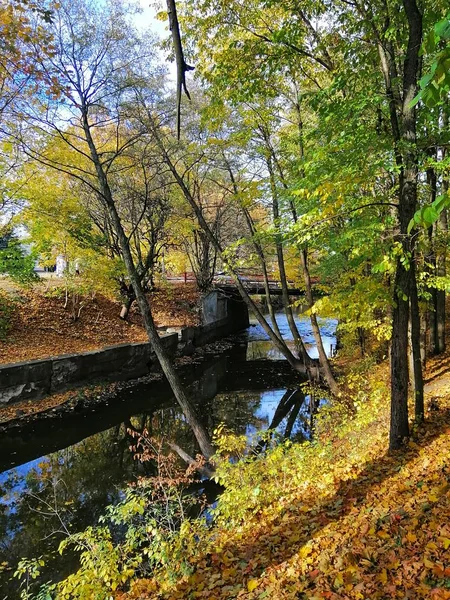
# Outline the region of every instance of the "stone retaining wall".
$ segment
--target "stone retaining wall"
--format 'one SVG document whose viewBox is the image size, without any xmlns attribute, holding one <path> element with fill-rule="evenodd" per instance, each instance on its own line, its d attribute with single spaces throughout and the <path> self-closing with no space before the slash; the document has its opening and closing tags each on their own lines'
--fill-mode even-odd
<svg viewBox="0 0 450 600">
<path fill-rule="evenodd" d="M 84 383 L 101 380 L 111 381 L 136 378 L 149 373 L 151 366 L 155 359 L 149 343 L 134 343 L 108 347 L 101 350 L 53 357 L 46 359 L 6 365 L 0 368 L 0 403 L 10 403 L 25 399 L 39 399 L 50 393 L 63 390 Z M 178 344 L 178 336 L 176 333 L 161 337 L 161 341 L 171 354 L 175 354 Z"/>
<path fill-rule="evenodd" d="M 137 378 L 149 373 L 156 359 L 149 343 L 134 343 L 114 346 L 95 351 L 61 356 L 40 360 L 11 364 L 0 367 L 0 404 L 12 403 L 24 399 L 39 399 L 50 393 L 79 385 L 96 381 L 113 381 Z M 247 308 L 238 299 L 226 298 L 227 316 L 202 326 L 183 328 L 179 334 L 175 333 L 162 336 L 160 340 L 173 357 L 177 352 L 183 354 L 188 354 L 194 351 L 194 347 L 203 345 L 245 329 L 249 324 Z"/>
</svg>

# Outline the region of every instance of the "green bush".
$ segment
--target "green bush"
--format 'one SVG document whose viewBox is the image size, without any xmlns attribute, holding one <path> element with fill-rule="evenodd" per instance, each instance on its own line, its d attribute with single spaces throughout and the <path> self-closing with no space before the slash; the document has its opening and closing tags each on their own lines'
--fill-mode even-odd
<svg viewBox="0 0 450 600">
<path fill-rule="evenodd" d="M 144 436 L 138 436 L 136 450 L 144 461 L 149 459 L 157 463 L 158 475 L 147 479 L 140 479 L 136 485 L 129 486 L 125 491 L 121 502 L 106 509 L 106 514 L 99 519 L 99 524 L 78 533 L 70 534 L 60 543 L 59 550 L 61 554 L 70 547 L 79 554 L 81 568 L 59 583 L 48 583 L 41 587 L 37 596 L 29 592 L 30 566 L 33 578 L 40 575 L 33 561 L 22 560 L 15 574 L 26 593 L 25 600 L 36 600 L 56 598 L 60 600 L 106 600 L 113 597 L 115 590 L 126 587 L 133 578 L 149 576 L 162 569 L 168 579 L 175 580 L 191 572 L 189 559 L 201 551 L 197 539 L 205 529 L 205 519 L 189 517 L 202 512 L 203 498 L 187 493 L 186 488 L 194 482 L 192 470 L 179 468 L 177 457 L 163 455 L 161 443 Z M 43 566 L 43 561 L 39 560 L 39 567 Z"/>
<path fill-rule="evenodd" d="M 22 285 L 29 285 L 38 280 L 38 277 L 34 270 L 35 263 L 35 259 L 32 254 L 26 255 L 18 239 L 13 234 L 9 234 L 0 239 L 0 274 L 7 275 L 16 282 Z"/>
</svg>

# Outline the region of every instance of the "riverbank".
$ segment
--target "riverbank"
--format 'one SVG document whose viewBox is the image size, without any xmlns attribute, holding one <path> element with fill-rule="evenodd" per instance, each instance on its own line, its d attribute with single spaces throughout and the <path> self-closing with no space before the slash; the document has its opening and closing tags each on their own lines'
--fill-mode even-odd
<svg viewBox="0 0 450 600">
<path fill-rule="evenodd" d="M 136 379 L 160 368 L 151 343 L 147 342 L 114 345 L 94 351 L 54 356 L 45 359 L 0 365 L 0 404 L 13 404 L 21 400 L 31 400 L 38 401 L 50 394 L 90 383 Z M 222 295 L 219 291 L 212 291 L 201 299 L 202 324 L 195 327 L 184 327 L 168 333 L 168 330 L 159 332 L 160 342 L 169 357 L 189 356 L 199 347 L 245 330 L 249 325 L 249 316 L 247 308 L 240 299 Z"/>
<path fill-rule="evenodd" d="M 105 398 L 96 387 L 89 390 L 88 398 L 79 389 L 61 411 L 49 409 L 42 419 L 30 417 L 1 436 L 0 486 L 3 499 L 0 507 L 4 517 L 0 534 L 8 543 L 0 549 L 0 562 L 9 562 L 3 577 L 0 573 L 0 587 L 11 599 L 19 597 L 18 582 L 12 576 L 20 559 L 42 556 L 47 566 L 35 585 L 50 580 L 57 581 L 77 569 L 70 552 L 60 557 L 57 552 L 58 544 L 65 537 L 60 531 L 60 516 L 73 534 L 95 524 L 107 505 L 120 499 L 130 482 L 136 482 L 140 475 L 153 473 L 153 464 L 136 460 L 130 430 L 146 430 L 162 439 L 173 440 L 193 457 L 198 451 L 195 439 L 164 378 L 150 381 L 143 380 L 110 388 L 111 394 Z M 178 367 L 185 389 L 198 408 L 200 417 L 211 433 L 221 423 L 225 423 L 230 430 L 243 435 L 265 428 L 272 422 L 279 405 L 287 397 L 286 388 L 290 388 L 289 398 L 302 380 L 285 362 L 269 355 L 263 333 L 257 326 L 231 338 L 227 347 L 222 341 L 200 348 L 194 355 L 180 359 Z M 302 403 L 301 395 L 289 405 L 296 423 L 291 420 L 290 412 L 280 424 L 280 434 L 286 433 L 288 424 L 292 439 L 302 439 L 309 421 L 308 402 Z M 47 501 L 57 511 L 47 516 L 41 512 Z M 304 327 L 308 319 L 303 319 L 300 324 Z"/>
<path fill-rule="evenodd" d="M 59 419 L 74 413 L 91 413 L 125 390 L 128 390 L 140 385 L 149 385 L 155 382 L 161 382 L 164 378 L 162 371 L 150 373 L 142 377 L 126 381 L 108 382 L 81 386 L 59 393 L 50 394 L 38 401 L 32 400 L 23 400 L 5 405 L 0 405 L 0 434 L 13 430 L 38 421 Z M 233 345 L 229 340 L 225 339 L 211 343 L 201 348 L 196 348 L 192 356 L 181 356 L 174 359 L 175 369 L 180 370 L 189 368 L 202 362 L 206 356 L 224 352 Z"/>
<path fill-rule="evenodd" d="M 53 356 L 91 351 L 118 344 L 144 342 L 148 339 L 137 307 L 133 305 L 128 321 L 120 319 L 121 302 L 99 294 L 77 298 L 77 307 L 75 319 L 70 298 L 66 307 L 65 289 L 61 282 L 57 280 L 49 287 L 48 282 L 37 285 L 30 290 L 11 288 L 2 291 L 3 296 L 10 305 L 11 309 L 7 318 L 5 334 L 0 341 L 0 364 L 14 363 Z M 199 324 L 199 295 L 194 283 L 164 286 L 150 295 L 150 299 L 156 324 L 161 328 L 176 328 L 188 326 L 195 326 Z"/>
<path fill-rule="evenodd" d="M 231 466 L 224 461 L 218 465 L 218 478 L 228 491 L 218 499 L 215 527 L 198 533 L 198 544 L 178 560 L 186 560 L 186 574 L 173 583 L 166 568 L 159 570 L 153 579 L 132 581 L 130 592 L 116 595 L 120 600 L 201 598 L 227 600 L 231 598 L 288 600 L 351 600 L 396 598 L 445 600 L 449 598 L 450 564 L 450 392 L 448 388 L 448 373 L 439 373 L 439 362 L 435 361 L 428 373 L 426 423 L 413 431 L 412 438 L 401 451 L 387 454 L 389 410 L 385 398 L 386 364 L 372 371 L 370 387 L 359 388 L 355 415 L 347 420 L 334 413 L 324 414 L 317 424 L 317 443 L 310 445 L 292 446 L 282 451 L 277 449 L 256 461 Z"/>
<path fill-rule="evenodd" d="M 169 569 L 158 570 L 154 579 L 138 579 L 129 571 L 120 585 L 132 586 L 127 592 L 103 588 L 104 594 L 120 599 L 229 598 L 311 599 L 416 598 L 446 599 L 449 561 L 450 533 L 445 527 L 450 513 L 450 483 L 448 437 L 450 430 L 450 355 L 431 360 L 427 371 L 426 424 L 413 432 L 412 440 L 400 453 L 386 454 L 389 421 L 387 361 L 377 366 L 364 361 L 348 366 L 342 380 L 348 391 L 347 406 L 352 399 L 353 414 L 337 404 L 323 408 L 315 422 L 315 443 L 281 445 L 260 459 L 231 464 L 228 459 L 231 437 L 222 446 L 222 461 L 218 461 L 218 478 L 227 488 L 218 501 L 214 528 L 195 528 L 196 544 L 181 544 L 182 552 L 174 555 Z M 146 390 L 141 400 L 151 414 L 130 418 L 136 409 L 128 406 L 135 388 L 130 387 L 129 394 L 117 393 L 121 416 L 111 415 L 117 408 L 113 403 L 104 405 L 96 420 L 102 424 L 98 436 L 88 438 L 91 419 L 85 418 L 80 442 L 69 448 L 68 427 L 62 427 L 65 437 L 43 452 L 66 448 L 48 457 L 36 459 L 34 466 L 11 472 L 11 482 L 22 472 L 17 489 L 26 481 L 33 485 L 34 476 L 47 494 L 53 493 L 49 482 L 61 480 L 59 504 L 73 516 L 85 514 L 84 502 L 91 497 L 86 480 L 94 471 L 95 460 L 99 463 L 91 484 L 92 491 L 117 489 L 117 482 L 109 480 L 124 462 L 138 480 L 139 466 L 125 453 L 132 440 L 128 434 L 130 426 L 141 432 L 145 428 L 180 443 L 194 454 L 184 422 L 169 405 L 163 411 Z M 207 399 L 202 414 L 211 429 L 230 418 L 235 419 L 227 431 L 236 431 L 238 443 L 262 423 L 267 426 L 286 394 L 274 395 L 271 381 L 265 381 L 270 391 L 250 395 L 240 381 L 259 387 L 263 379 L 256 368 L 260 351 L 251 345 L 267 343 L 252 340 L 252 329 L 239 339 L 231 355 L 235 363 L 250 362 L 244 373 L 226 364 L 226 351 L 211 347 L 212 364 L 204 364 L 198 383 L 189 391 L 192 397 L 216 398 L 211 405 Z M 30 448 L 30 438 L 22 439 L 23 453 L 14 464 L 22 465 Z M 27 495 L 15 508 L 23 518 L 29 513 Z M 106 585 L 97 573 L 83 574 L 91 585 Z M 284 377 L 279 360 L 273 363 L 274 382 Z M 61 579 L 61 565 L 53 566 L 53 579 Z M 18 546 L 22 550 L 23 525 L 17 528 Z M 196 378 L 195 365 L 186 363 L 186 370 Z M 275 400 L 272 412 L 266 411 L 269 397 Z M 104 568 L 124 568 L 124 563 L 115 563 Z M 13 454 L 21 447 L 12 439 Z M 99 487 L 102 472 L 109 478 Z M 75 487 L 72 496 L 67 493 L 67 485 Z M 145 532 L 146 549 L 152 538 Z M 45 440 L 55 435 L 45 432 Z M 185 571 L 180 578 L 180 564 Z"/>
</svg>

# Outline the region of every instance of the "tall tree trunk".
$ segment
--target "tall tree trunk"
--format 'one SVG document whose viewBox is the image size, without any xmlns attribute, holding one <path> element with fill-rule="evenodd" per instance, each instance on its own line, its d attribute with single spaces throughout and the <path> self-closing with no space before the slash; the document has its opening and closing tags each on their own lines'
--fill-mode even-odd
<svg viewBox="0 0 450 600">
<path fill-rule="evenodd" d="M 421 343 L 421 334 L 420 317 L 416 277 L 415 272 L 415 264 L 413 260 L 411 263 L 411 270 L 410 307 L 412 351 L 413 359 L 414 390 L 415 412 L 415 421 L 420 424 L 424 419 L 424 388 L 422 368 Z"/>
<path fill-rule="evenodd" d="M 312 329 L 319 355 L 319 360 L 324 376 L 326 382 L 333 395 L 338 396 L 339 394 L 339 388 L 332 372 L 330 363 L 326 354 L 323 344 L 321 333 L 315 313 L 311 312 L 310 318 Z M 301 254 L 301 259 L 304 277 L 305 289 L 305 293 L 308 305 L 311 310 L 314 305 L 314 301 L 308 263 L 307 249 L 302 249 Z"/>
<path fill-rule="evenodd" d="M 438 312 L 437 308 L 438 300 L 438 291 L 433 284 L 429 289 L 431 298 L 429 314 L 429 325 L 430 329 L 429 342 L 430 354 L 435 355 L 439 353 L 438 346 L 439 346 L 438 335 Z M 435 240 L 437 231 L 436 227 L 430 226 L 428 229 L 429 252 L 426 261 L 429 264 L 428 269 L 432 276 L 437 276 L 437 264 L 435 246 Z M 436 200 L 437 190 L 437 179 L 435 171 L 432 167 L 427 170 L 427 182 L 429 186 L 429 202 L 432 203 Z"/>
<path fill-rule="evenodd" d="M 422 371 L 424 371 L 426 367 L 427 353 L 427 321 L 428 315 L 426 311 L 422 311 L 420 314 L 420 353 L 422 365 Z"/>
<path fill-rule="evenodd" d="M 185 393 L 183 385 L 167 352 L 161 342 L 153 319 L 148 300 L 143 290 L 132 256 L 128 239 L 125 233 L 114 201 L 110 187 L 94 142 L 91 133 L 86 109 L 83 109 L 83 127 L 92 160 L 95 167 L 103 201 L 107 209 L 119 242 L 126 269 L 131 282 L 149 340 L 165 375 L 178 402 L 187 420 L 193 431 L 203 455 L 208 459 L 215 453 L 209 436 L 205 428 L 202 424 L 193 406 Z"/>
<path fill-rule="evenodd" d="M 276 317 L 275 311 L 274 309 L 270 292 L 269 281 L 266 264 L 263 260 L 261 264 L 263 272 L 263 276 L 265 295 L 267 306 L 273 329 L 276 334 L 283 343 L 285 343 L 282 336 Z"/>
<path fill-rule="evenodd" d="M 280 217 L 278 195 L 271 157 L 270 154 L 267 158 L 267 165 L 269 173 L 272 198 L 272 203 L 273 217 L 275 232 L 275 241 L 277 260 L 280 276 L 283 304 L 287 320 L 295 343 L 306 365 L 309 361 L 309 357 L 298 330 L 290 303 L 288 289 L 287 279 L 285 267 L 284 253 L 281 238 Z"/>
<path fill-rule="evenodd" d="M 418 164 L 416 142 L 416 110 L 411 104 L 417 90 L 417 81 L 420 63 L 419 54 L 422 38 L 422 17 L 415 0 L 402 0 L 408 23 L 408 43 L 404 62 L 403 79 L 403 99 L 400 117 L 402 124 L 401 131 L 399 127 L 399 116 L 391 113 L 394 140 L 398 154 L 400 137 L 404 147 L 396 160 L 400 164 L 399 187 L 399 210 L 400 238 L 404 255 L 397 260 L 394 288 L 394 301 L 391 355 L 391 408 L 390 449 L 396 449 L 401 445 L 404 437 L 409 436 L 408 411 L 408 342 L 409 296 L 411 292 L 411 279 L 415 277 L 415 269 L 409 268 L 407 261 L 414 262 L 414 251 L 412 239 L 408 232 L 408 225 L 414 214 L 417 202 L 417 186 Z"/>
<path fill-rule="evenodd" d="M 263 273 L 263 277 L 265 294 L 268 310 L 272 325 L 273 330 L 282 343 L 284 342 L 276 317 L 270 293 L 269 284 L 269 279 L 267 269 L 267 263 L 262 245 L 255 237 L 256 229 L 254 222 L 248 209 L 244 206 L 242 206 L 243 213 L 251 236 L 252 242 L 259 260 Z M 239 189 L 231 166 L 224 154 L 223 157 L 227 167 L 227 168 L 236 198 L 239 198 Z"/>
<path fill-rule="evenodd" d="M 436 295 L 436 310 L 437 340 L 437 353 L 444 353 L 446 345 L 445 332 L 446 302 L 446 295 L 445 290 L 437 290 Z M 448 221 L 447 210 L 444 209 L 437 224 L 437 230 L 441 236 L 445 239 L 445 242 L 440 244 L 440 251 L 437 258 L 437 275 L 443 278 L 446 274 L 446 257 L 448 229 Z M 442 121 L 442 131 L 446 133 L 449 129 L 449 102 L 444 102 Z M 447 176 L 442 179 L 442 194 L 447 194 L 449 189 L 449 182 Z M 442 149 L 442 160 L 446 159 L 448 155 L 448 147 Z"/>
<path fill-rule="evenodd" d="M 408 336 L 409 304 L 408 295 L 409 281 L 408 272 L 398 260 L 394 285 L 395 293 L 392 324 L 391 359 L 391 408 L 390 431 L 390 448 L 394 449 L 400 446 L 404 437 L 409 436 L 408 410 L 408 386 L 409 382 L 408 363 Z"/>
<path fill-rule="evenodd" d="M 446 313 L 446 294 L 445 290 L 438 289 L 436 292 L 435 306 L 436 314 L 436 353 L 440 354 L 444 352 L 446 348 L 446 337 L 445 333 Z M 440 277 L 445 277 L 446 273 L 446 244 L 442 244 L 441 249 L 436 262 L 436 274 Z M 447 214 L 445 208 L 441 215 L 438 224 L 438 230 L 440 230 L 441 234 L 447 237 L 448 232 Z"/>
<path fill-rule="evenodd" d="M 243 212 L 252 238 L 252 242 L 259 260 L 263 273 L 263 277 L 265 294 L 268 310 L 272 325 L 273 330 L 280 340 L 284 343 L 282 336 L 276 317 L 270 293 L 268 272 L 267 271 L 267 263 L 265 257 L 264 251 L 260 243 L 255 238 L 256 230 L 252 219 L 247 208 L 243 207 Z M 231 168 L 228 167 L 236 196 L 238 193 L 237 186 L 236 186 Z"/>
<path fill-rule="evenodd" d="M 143 290 L 138 276 L 135 269 L 127 238 L 123 230 L 120 219 L 111 196 L 103 190 L 103 194 L 108 196 L 108 208 L 119 238 L 125 265 L 133 287 L 149 340 L 165 375 L 176 398 L 198 442 L 203 455 L 208 459 L 215 453 L 208 434 L 186 394 L 182 383 L 167 352 L 163 346 L 154 323 L 148 300 Z"/>
</svg>

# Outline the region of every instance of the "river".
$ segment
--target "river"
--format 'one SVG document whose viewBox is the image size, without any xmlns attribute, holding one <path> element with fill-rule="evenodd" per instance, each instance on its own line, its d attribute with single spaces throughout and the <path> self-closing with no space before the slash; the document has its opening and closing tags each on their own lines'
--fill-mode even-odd
<svg viewBox="0 0 450 600">
<path fill-rule="evenodd" d="M 96 522 L 106 506 L 119 500 L 126 484 L 145 472 L 149 465 L 135 460 L 131 449 L 130 427 L 141 431 L 144 427 L 154 435 L 167 437 L 192 454 L 196 453 L 196 442 L 166 383 L 156 382 L 149 384 L 139 384 L 123 391 L 92 413 L 74 414 L 28 426 L 18 433 L 3 436 L 0 443 L 0 564 L 6 561 L 13 570 L 19 558 L 45 556 L 48 564 L 44 571 L 44 580 L 58 580 L 73 570 L 77 560 L 69 554 L 59 555 L 56 550 L 64 534 L 61 530 L 79 531 Z M 295 441 L 307 439 L 310 434 L 310 406 L 302 393 L 297 391 L 300 380 L 274 348 L 259 325 L 253 322 L 247 331 L 232 338 L 232 345 L 223 351 L 205 352 L 203 356 L 182 368 L 181 376 L 197 406 L 202 419 L 211 433 L 221 422 L 236 433 L 249 436 L 271 425 L 275 416 L 278 431 Z M 17 580 L 11 580 L 12 570 L 0 573 L 0 600 L 14 600 L 19 597 Z M 311 357 L 318 357 L 308 319 L 300 315 L 295 318 Z M 324 345 L 329 354 L 335 343 L 336 320 L 326 320 L 321 323 Z M 292 339 L 284 314 L 278 312 L 277 320 L 286 340 Z M 286 415 L 280 413 L 280 400 L 289 410 Z"/>
</svg>

